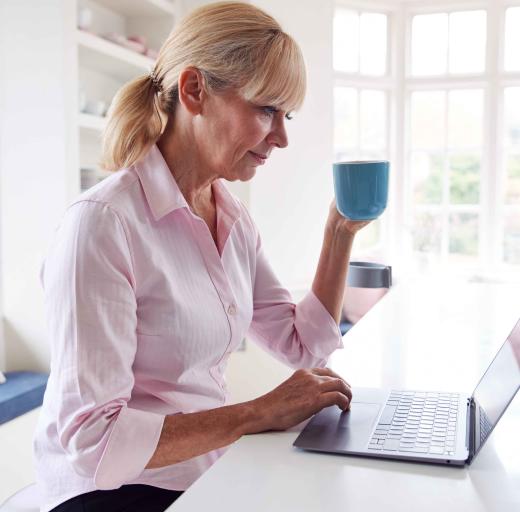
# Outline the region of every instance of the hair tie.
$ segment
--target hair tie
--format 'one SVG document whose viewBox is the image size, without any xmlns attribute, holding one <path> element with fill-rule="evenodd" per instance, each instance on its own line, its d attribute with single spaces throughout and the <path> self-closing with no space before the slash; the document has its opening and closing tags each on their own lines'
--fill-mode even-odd
<svg viewBox="0 0 520 512">
<path fill-rule="evenodd" d="M 155 88 L 157 92 L 162 92 L 163 90 L 162 84 L 160 79 L 157 76 L 154 71 L 152 71 L 149 76 L 150 79 L 154 88 Z"/>
</svg>

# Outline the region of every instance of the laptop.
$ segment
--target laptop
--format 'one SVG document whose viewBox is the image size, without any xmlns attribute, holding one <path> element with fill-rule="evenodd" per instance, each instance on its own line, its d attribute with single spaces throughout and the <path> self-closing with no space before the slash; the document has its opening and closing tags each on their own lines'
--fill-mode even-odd
<svg viewBox="0 0 520 512">
<path fill-rule="evenodd" d="M 342 411 L 336 406 L 324 408 L 310 420 L 293 444 L 302 449 L 321 452 L 462 466 L 471 463 L 482 447 L 520 388 L 520 324 L 519 320 L 478 383 L 470 397 L 458 393 L 360 388 L 354 388 L 350 411 Z"/>
</svg>

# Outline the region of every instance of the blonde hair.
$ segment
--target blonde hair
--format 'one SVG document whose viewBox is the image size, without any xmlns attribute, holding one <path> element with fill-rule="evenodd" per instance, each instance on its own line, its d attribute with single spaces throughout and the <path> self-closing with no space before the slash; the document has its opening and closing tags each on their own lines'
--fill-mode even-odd
<svg viewBox="0 0 520 512">
<path fill-rule="evenodd" d="M 276 20 L 255 6 L 240 2 L 218 2 L 198 8 L 181 21 L 168 37 L 161 49 L 153 72 L 130 81 L 119 90 L 112 103 L 103 137 L 103 153 L 101 165 L 107 170 L 116 170 L 130 166 L 141 158 L 158 139 L 166 127 L 169 116 L 173 116 L 178 99 L 178 81 L 181 71 L 190 66 L 200 70 L 207 88 L 214 92 L 230 89 L 237 89 L 245 99 L 259 104 L 274 106 L 285 111 L 297 110 L 302 104 L 306 87 L 305 67 L 302 54 L 296 42 L 282 30 Z"/>
</svg>

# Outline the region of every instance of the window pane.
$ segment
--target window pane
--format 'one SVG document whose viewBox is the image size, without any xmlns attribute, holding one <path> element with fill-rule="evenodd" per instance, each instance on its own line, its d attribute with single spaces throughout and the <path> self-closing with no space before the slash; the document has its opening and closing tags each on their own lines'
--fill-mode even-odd
<svg viewBox="0 0 520 512">
<path fill-rule="evenodd" d="M 480 176 L 481 160 L 479 155 L 471 154 L 455 154 L 450 156 L 449 160 L 450 170 L 450 204 L 479 204 Z"/>
<path fill-rule="evenodd" d="M 442 201 L 442 189 L 444 162 L 443 156 L 438 154 L 430 154 L 423 152 L 413 152 L 411 162 L 411 172 L 413 183 L 413 197 L 416 204 L 440 204 Z"/>
<path fill-rule="evenodd" d="M 520 6 L 506 9 L 505 45 L 505 69 L 508 71 L 520 70 L 520 53 L 518 50 L 520 47 Z"/>
<path fill-rule="evenodd" d="M 510 204 L 520 204 L 520 155 L 509 155 L 506 159 L 506 202 Z"/>
<path fill-rule="evenodd" d="M 449 92 L 448 131 L 448 145 L 455 148 L 468 147 L 477 147 L 482 144 L 483 130 L 483 92 L 480 90 L 458 90 Z"/>
<path fill-rule="evenodd" d="M 485 68 L 486 26 L 486 11 L 467 11 L 465 12 L 458 12 L 450 14 L 449 25 L 449 69 L 450 73 L 462 73 L 483 72 Z"/>
<path fill-rule="evenodd" d="M 366 151 L 360 151 L 359 150 L 357 159 L 362 160 L 387 160 L 388 156 L 386 151 L 370 151 L 364 150 Z"/>
<path fill-rule="evenodd" d="M 504 261 L 511 264 L 520 264 L 520 211 L 515 214 L 506 215 L 505 221 L 504 240 Z"/>
<path fill-rule="evenodd" d="M 359 50 L 359 17 L 357 12 L 344 9 L 336 9 L 334 14 L 333 31 L 333 65 L 335 70 L 346 72 L 358 72 Z"/>
<path fill-rule="evenodd" d="M 520 147 L 520 87 L 505 88 L 504 110 L 505 126 L 505 140 L 506 146 L 513 146 Z"/>
<path fill-rule="evenodd" d="M 414 16 L 412 23 L 412 75 L 433 75 L 442 74 L 447 71 L 448 26 L 448 14 L 440 14 L 420 15 Z"/>
<path fill-rule="evenodd" d="M 386 146 L 386 93 L 382 91 L 362 90 L 360 101 L 361 115 L 360 119 L 361 125 L 360 129 L 361 141 L 361 148 L 365 150 L 383 150 Z"/>
<path fill-rule="evenodd" d="M 387 16 L 383 14 L 373 13 L 362 13 L 360 17 L 360 65 L 362 74 L 373 75 L 384 75 L 386 71 L 387 39 Z"/>
<path fill-rule="evenodd" d="M 443 148 L 445 144 L 445 93 L 441 91 L 415 92 L 412 95 L 412 147 L 419 149 L 434 149 Z"/>
<path fill-rule="evenodd" d="M 413 237 L 413 246 L 415 251 L 432 254 L 432 258 L 440 255 L 441 245 L 441 238 L 442 220 L 440 215 L 427 212 L 416 213 L 414 220 Z"/>
<path fill-rule="evenodd" d="M 449 249 L 450 253 L 476 256 L 478 253 L 478 215 L 471 213 L 451 213 L 449 219 L 450 228 Z"/>
<path fill-rule="evenodd" d="M 358 94 L 355 88 L 337 87 L 334 90 L 334 149 L 335 153 L 343 152 L 349 148 L 353 148 L 358 146 Z"/>
</svg>

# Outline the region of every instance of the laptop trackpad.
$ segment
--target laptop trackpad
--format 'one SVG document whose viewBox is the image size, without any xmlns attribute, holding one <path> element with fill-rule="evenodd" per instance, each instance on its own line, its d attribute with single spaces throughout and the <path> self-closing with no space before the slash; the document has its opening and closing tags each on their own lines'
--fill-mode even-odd
<svg viewBox="0 0 520 512">
<path fill-rule="evenodd" d="M 358 451 L 366 449 L 370 436 L 379 414 L 381 404 L 375 403 L 351 402 L 351 410 L 343 413 L 336 405 L 322 409 L 303 430 L 293 445 L 303 448 L 324 451 Z"/>
<path fill-rule="evenodd" d="M 344 413 L 340 413 L 337 423 L 337 433 L 342 442 L 342 447 L 352 449 L 363 447 L 364 448 L 367 444 L 378 417 L 381 406 L 380 404 L 357 402 L 352 402 L 350 411 Z"/>
</svg>

